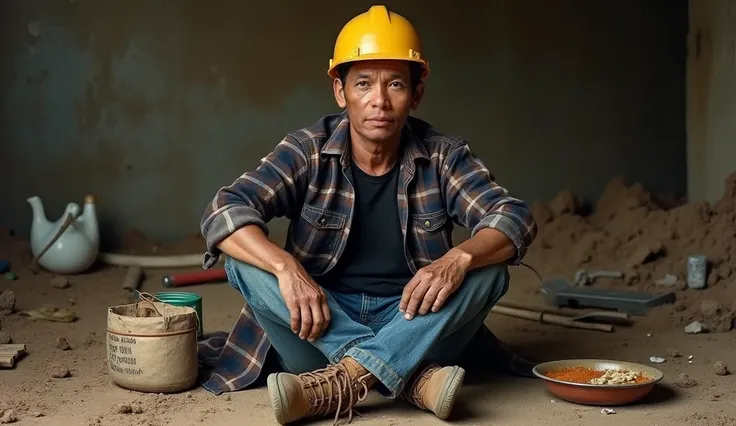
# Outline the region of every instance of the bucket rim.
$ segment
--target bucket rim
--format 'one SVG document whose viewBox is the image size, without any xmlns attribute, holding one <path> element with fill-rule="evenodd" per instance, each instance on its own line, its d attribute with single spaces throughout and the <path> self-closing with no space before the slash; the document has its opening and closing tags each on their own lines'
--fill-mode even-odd
<svg viewBox="0 0 736 426">
<path fill-rule="evenodd" d="M 163 302 L 167 302 L 168 300 L 172 300 L 190 302 L 198 302 L 202 300 L 202 296 L 196 293 L 190 292 L 186 292 L 169 291 L 163 292 L 154 293 L 154 297 L 158 299 Z"/>
</svg>

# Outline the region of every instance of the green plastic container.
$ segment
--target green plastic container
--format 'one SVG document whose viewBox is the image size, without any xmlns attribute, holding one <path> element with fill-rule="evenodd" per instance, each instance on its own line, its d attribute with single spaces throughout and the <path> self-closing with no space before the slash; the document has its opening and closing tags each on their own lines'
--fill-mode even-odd
<svg viewBox="0 0 736 426">
<path fill-rule="evenodd" d="M 198 329 L 198 337 L 202 337 L 203 333 L 202 297 L 196 293 L 184 292 L 160 292 L 155 294 L 155 298 L 162 302 L 176 306 L 189 307 L 195 309 L 199 320 Z"/>
</svg>

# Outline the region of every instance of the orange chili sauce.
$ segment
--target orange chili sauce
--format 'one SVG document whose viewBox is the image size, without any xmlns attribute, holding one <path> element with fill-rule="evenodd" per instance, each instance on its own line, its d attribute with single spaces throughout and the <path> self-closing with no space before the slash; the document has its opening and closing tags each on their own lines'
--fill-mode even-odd
<svg viewBox="0 0 736 426">
<path fill-rule="evenodd" d="M 606 371 L 596 370 L 584 367 L 570 367 L 549 372 L 545 376 L 558 380 L 577 383 L 588 383 L 593 379 L 601 377 Z M 638 374 L 635 379 L 635 383 L 639 384 L 648 382 L 650 380 L 641 374 Z"/>
</svg>

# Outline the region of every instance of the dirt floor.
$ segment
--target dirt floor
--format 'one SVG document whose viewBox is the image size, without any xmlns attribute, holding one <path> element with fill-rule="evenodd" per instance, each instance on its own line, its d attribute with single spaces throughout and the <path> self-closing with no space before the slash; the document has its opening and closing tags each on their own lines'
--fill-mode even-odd
<svg viewBox="0 0 736 426">
<path fill-rule="evenodd" d="M 663 370 L 664 379 L 644 401 L 634 405 L 614 408 L 615 414 L 602 414 L 601 408 L 567 403 L 548 393 L 541 380 L 506 376 L 468 377 L 454 412 L 452 423 L 472 425 L 610 425 L 627 423 L 638 425 L 736 425 L 736 374 L 723 375 L 713 365 L 719 362 L 736 367 L 736 332 L 731 331 L 736 299 L 736 175 L 718 205 L 690 204 L 666 209 L 638 186 L 615 180 L 596 205 L 596 214 L 585 217 L 573 194 L 563 193 L 548 204 L 534 207 L 542 232 L 526 260 L 546 278 L 564 277 L 572 281 L 579 268 L 623 271 L 623 279 L 598 279 L 589 286 L 658 292 L 675 291 L 678 302 L 652 310 L 648 316 L 633 317 L 633 326 L 616 326 L 613 332 L 578 330 L 491 314 L 486 322 L 501 339 L 535 361 L 593 357 L 644 363 Z M 177 395 L 142 394 L 118 388 L 107 376 L 105 329 L 107 307 L 125 302 L 127 294 L 121 290 L 125 268 L 103 267 L 69 279 L 69 287 L 56 288 L 49 273 L 32 274 L 28 269 L 28 242 L 0 233 L 0 259 L 9 260 L 18 279 L 0 281 L 0 339 L 27 344 L 27 353 L 13 369 L 0 369 L 0 423 L 13 419 L 21 425 L 178 425 L 275 424 L 264 387 L 216 397 L 199 388 Z M 241 307 L 241 300 L 228 285 L 220 283 L 187 288 L 203 295 L 205 332 L 229 330 Z M 371 425 L 444 424 L 437 419 L 398 402 L 386 401 L 372 394 L 353 423 Z M 503 301 L 548 308 L 539 290 L 539 279 L 527 268 L 513 268 L 511 289 Z M 706 254 L 711 263 L 707 289 L 688 289 L 686 285 L 687 255 Z M 79 319 L 71 323 L 34 321 L 21 313 L 48 305 L 73 309 Z M 180 244 L 156 247 L 157 254 L 200 253 L 204 244 L 196 238 Z M 172 271 L 148 270 L 142 291 L 162 291 L 161 276 Z M 131 238 L 136 253 L 152 252 L 152 245 L 141 236 Z M 700 334 L 686 334 L 683 328 L 696 320 L 706 329 Z M 14 313 L 7 312 L 8 289 L 15 294 Z M 648 359 L 653 356 L 665 358 L 665 363 L 654 364 Z M 332 424 L 331 418 L 314 424 Z"/>
</svg>

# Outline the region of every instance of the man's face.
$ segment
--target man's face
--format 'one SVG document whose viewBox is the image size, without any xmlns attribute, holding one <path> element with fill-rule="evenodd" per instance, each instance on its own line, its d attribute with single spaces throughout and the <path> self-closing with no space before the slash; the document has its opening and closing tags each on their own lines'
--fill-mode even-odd
<svg viewBox="0 0 736 426">
<path fill-rule="evenodd" d="M 396 138 L 400 133 L 411 110 L 417 108 L 423 92 L 422 83 L 412 93 L 410 70 L 409 64 L 405 61 L 370 61 L 356 61 L 350 68 L 346 77 L 344 87 L 340 79 L 335 79 L 333 87 L 337 103 L 342 108 L 346 108 L 352 126 L 357 133 L 366 139 L 378 143 Z"/>
</svg>

